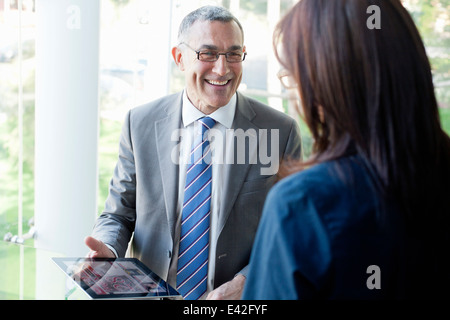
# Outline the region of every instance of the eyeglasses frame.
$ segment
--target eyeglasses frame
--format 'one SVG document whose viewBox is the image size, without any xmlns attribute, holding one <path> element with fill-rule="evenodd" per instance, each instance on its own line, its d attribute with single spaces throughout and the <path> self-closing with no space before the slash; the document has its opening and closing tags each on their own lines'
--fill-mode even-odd
<svg viewBox="0 0 450 320">
<path fill-rule="evenodd" d="M 298 84 L 292 79 L 292 76 L 289 71 L 285 69 L 281 69 L 277 74 L 277 76 L 279 79 L 282 85 L 287 89 L 294 89 L 298 88 Z M 291 82 L 294 82 L 294 84 L 291 84 Z"/>
<path fill-rule="evenodd" d="M 185 42 L 181 42 L 179 45 L 183 44 L 193 51 L 197 54 L 197 60 L 201 61 L 202 62 L 215 62 L 219 59 L 220 55 L 224 55 L 228 63 L 239 63 L 244 61 L 246 57 L 247 53 L 248 52 L 243 52 L 242 60 L 238 61 L 229 61 L 227 56 L 233 52 L 226 52 L 222 53 L 218 52 L 216 55 L 216 59 L 214 60 L 209 61 L 203 60 L 200 59 L 200 54 L 203 52 L 200 50 L 196 50 L 191 47 L 186 43 Z"/>
</svg>

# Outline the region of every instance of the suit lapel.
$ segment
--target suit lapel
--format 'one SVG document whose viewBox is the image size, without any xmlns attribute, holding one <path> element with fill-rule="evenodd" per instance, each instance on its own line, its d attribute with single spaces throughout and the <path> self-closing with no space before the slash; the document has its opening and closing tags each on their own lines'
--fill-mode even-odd
<svg viewBox="0 0 450 320">
<path fill-rule="evenodd" d="M 234 161 L 235 164 L 231 164 L 227 161 L 225 164 L 224 177 L 224 192 L 222 197 L 218 223 L 219 223 L 219 235 L 222 230 L 235 203 L 251 165 L 247 159 L 244 164 L 238 164 Z M 241 129 L 245 132 L 249 129 L 255 129 L 257 135 L 257 128 L 251 121 L 256 115 L 247 99 L 242 95 L 238 93 L 237 103 L 235 116 L 233 121 L 232 130 Z M 256 156 L 257 149 L 257 145 L 247 144 L 245 151 L 250 156 Z M 237 153 L 239 149 L 234 142 L 234 160 L 236 160 Z"/>
<path fill-rule="evenodd" d="M 175 227 L 177 217 L 176 210 L 178 194 L 179 164 L 177 164 L 178 158 L 172 159 L 173 156 L 178 157 L 179 145 L 179 141 L 172 141 L 172 134 L 177 132 L 181 125 L 182 94 L 173 96 L 176 99 L 169 99 L 166 103 L 165 109 L 167 113 L 167 117 L 157 121 L 155 125 L 156 135 L 156 139 L 157 152 L 163 187 L 162 191 L 165 202 L 167 216 L 172 238 L 174 237 Z"/>
</svg>

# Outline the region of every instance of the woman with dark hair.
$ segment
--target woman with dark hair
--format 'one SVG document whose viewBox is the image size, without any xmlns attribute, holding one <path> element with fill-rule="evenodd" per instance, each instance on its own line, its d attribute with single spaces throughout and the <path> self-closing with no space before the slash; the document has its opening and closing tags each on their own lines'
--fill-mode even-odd
<svg viewBox="0 0 450 320">
<path fill-rule="evenodd" d="M 300 100 L 299 110 L 314 138 L 313 155 L 307 161 L 285 164 L 281 171 L 282 178 L 269 193 L 253 249 L 243 299 L 396 299 L 449 298 L 450 268 L 450 140 L 441 127 L 429 62 L 420 36 L 411 18 L 399 0 L 302 0 L 290 10 L 277 26 L 274 36 L 275 53 Z M 379 28 L 368 28 L 368 18 L 378 18 Z M 368 8 L 374 4 L 379 17 L 371 17 Z"/>
</svg>

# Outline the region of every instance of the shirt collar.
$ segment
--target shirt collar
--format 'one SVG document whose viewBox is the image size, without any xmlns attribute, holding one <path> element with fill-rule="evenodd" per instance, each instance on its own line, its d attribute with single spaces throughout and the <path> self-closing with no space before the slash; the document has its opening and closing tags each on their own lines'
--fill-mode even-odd
<svg viewBox="0 0 450 320">
<path fill-rule="evenodd" d="M 229 129 L 231 128 L 235 113 L 236 107 L 237 98 L 235 93 L 230 100 L 228 104 L 218 109 L 214 112 L 208 116 L 210 117 L 224 126 Z M 182 124 L 186 127 L 192 123 L 200 118 L 205 117 L 205 115 L 192 104 L 187 97 L 186 90 L 184 90 L 183 94 L 182 117 Z"/>
</svg>

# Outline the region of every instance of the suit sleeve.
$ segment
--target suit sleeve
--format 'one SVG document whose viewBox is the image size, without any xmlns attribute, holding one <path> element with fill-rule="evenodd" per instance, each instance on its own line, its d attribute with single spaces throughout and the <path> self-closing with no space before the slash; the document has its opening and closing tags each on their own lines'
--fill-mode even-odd
<svg viewBox="0 0 450 320">
<path fill-rule="evenodd" d="M 286 242 L 289 235 L 285 234 L 283 227 L 279 222 L 278 215 L 282 210 L 285 214 L 288 209 L 284 204 L 277 201 L 266 202 L 262 220 L 260 224 L 253 248 L 247 277 L 242 298 L 245 300 L 265 300 L 288 299 L 298 299 L 293 277 L 293 265 L 291 256 Z"/>
<path fill-rule="evenodd" d="M 317 212 L 317 206 L 314 200 L 303 188 L 301 184 L 292 185 L 288 182 L 283 181 L 270 191 L 264 209 L 252 252 L 249 267 L 249 272 L 246 281 L 242 298 L 248 300 L 286 300 L 309 299 L 317 298 L 328 279 L 331 261 L 331 249 L 327 229 Z M 308 184 L 308 180 L 303 183 Z"/>
<path fill-rule="evenodd" d="M 109 192 L 103 213 L 98 218 L 93 231 L 93 237 L 114 248 L 119 257 L 123 257 L 127 249 L 132 234 L 134 230 L 136 217 L 136 181 L 135 166 L 131 134 L 131 111 L 129 111 L 125 119 L 120 138 L 119 151 L 119 157 L 109 187 Z"/>
<path fill-rule="evenodd" d="M 286 146 L 283 159 L 301 159 L 302 155 L 301 137 L 298 123 L 293 119 L 292 118 L 291 127 Z"/>
</svg>

